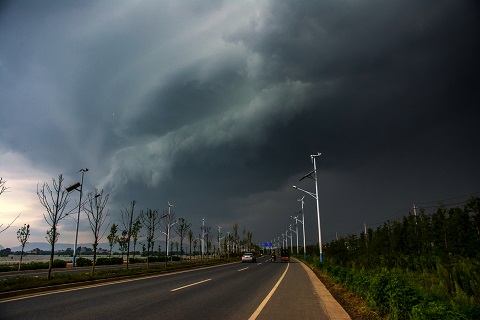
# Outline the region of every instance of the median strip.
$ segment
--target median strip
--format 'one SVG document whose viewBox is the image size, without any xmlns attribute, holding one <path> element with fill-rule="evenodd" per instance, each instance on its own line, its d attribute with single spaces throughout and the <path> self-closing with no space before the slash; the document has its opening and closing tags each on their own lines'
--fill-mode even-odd
<svg viewBox="0 0 480 320">
<path fill-rule="evenodd" d="M 170 290 L 172 292 L 187 288 L 192 286 L 200 284 L 211 280 L 213 279 L 208 279 L 204 280 L 194 283 L 187 285 L 177 288 Z"/>
</svg>

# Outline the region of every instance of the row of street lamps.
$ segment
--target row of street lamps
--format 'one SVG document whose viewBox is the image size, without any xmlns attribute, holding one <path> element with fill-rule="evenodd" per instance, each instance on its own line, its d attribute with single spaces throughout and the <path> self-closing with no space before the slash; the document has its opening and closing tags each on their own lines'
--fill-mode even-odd
<svg viewBox="0 0 480 320">
<path fill-rule="evenodd" d="M 319 258 L 320 262 L 323 262 L 322 240 L 321 235 L 320 212 L 319 208 L 318 185 L 316 163 L 316 158 L 322 154 L 320 153 L 310 155 L 311 160 L 313 164 L 313 170 L 302 177 L 299 181 L 301 181 L 306 178 L 314 179 L 315 183 L 315 193 L 302 189 L 294 185 L 293 188 L 305 193 L 312 197 L 316 200 L 317 214 L 318 228 L 319 250 Z M 296 233 L 297 239 L 297 256 L 298 254 L 298 221 L 302 224 L 303 229 L 303 233 L 304 259 L 306 259 L 305 227 L 304 208 L 304 196 L 300 199 L 297 200 L 301 202 L 301 211 L 295 213 L 291 218 L 295 219 L 296 223 L 296 229 L 294 232 L 290 224 L 290 235 L 288 235 L 288 228 L 285 234 L 282 233 L 282 246 L 288 247 L 288 237 L 291 243 L 290 247 L 292 247 L 292 233 Z M 302 221 L 298 217 L 298 213 L 302 213 Z M 280 242 L 280 237 L 278 237 L 278 242 Z"/>
</svg>

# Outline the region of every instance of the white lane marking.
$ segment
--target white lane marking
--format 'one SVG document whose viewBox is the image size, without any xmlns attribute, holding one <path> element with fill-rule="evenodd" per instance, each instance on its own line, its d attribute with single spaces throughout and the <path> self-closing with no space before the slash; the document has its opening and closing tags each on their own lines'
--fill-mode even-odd
<svg viewBox="0 0 480 320">
<path fill-rule="evenodd" d="M 243 271 L 249 268 L 250 267 L 247 267 L 237 270 L 238 272 Z"/>
<path fill-rule="evenodd" d="M 259 306 L 255 311 L 250 317 L 248 320 L 255 320 L 261 312 L 271 297 L 278 287 L 285 276 L 288 270 L 290 264 L 287 264 L 287 268 L 286 269 L 280 278 L 270 292 L 265 298 Z"/>
<path fill-rule="evenodd" d="M 176 288 L 169 291 L 173 292 L 183 289 L 196 285 L 206 282 L 213 280 L 211 279 L 207 279 L 205 280 L 204 280 L 194 283 L 187 285 L 177 288 Z"/>
</svg>

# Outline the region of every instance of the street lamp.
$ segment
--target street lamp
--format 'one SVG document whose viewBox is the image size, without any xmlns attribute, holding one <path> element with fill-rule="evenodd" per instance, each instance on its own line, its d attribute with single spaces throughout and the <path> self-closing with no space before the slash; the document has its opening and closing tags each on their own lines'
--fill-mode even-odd
<svg viewBox="0 0 480 320">
<path fill-rule="evenodd" d="M 88 171 L 88 168 L 82 168 L 76 173 L 80 172 L 82 173 L 81 182 L 82 183 L 78 182 L 66 188 L 66 191 L 69 192 L 76 190 L 80 192 L 80 196 L 78 208 L 78 212 L 76 224 L 76 232 L 74 248 L 72 260 L 72 268 L 75 268 L 76 253 L 78 237 L 79 223 L 80 213 L 82 204 L 83 184 L 84 177 L 84 173 Z M 77 188 L 80 187 L 80 189 Z"/>
<path fill-rule="evenodd" d="M 302 222 L 303 232 L 303 236 L 304 254 L 304 258 L 306 261 L 306 249 L 305 232 L 305 226 L 304 209 L 304 196 L 302 197 L 303 198 L 296 200 L 301 202 L 301 207 L 302 219 L 301 224 Z"/>
<path fill-rule="evenodd" d="M 299 188 L 295 186 L 292 187 L 296 189 L 306 193 L 313 197 L 316 201 L 317 209 L 318 231 L 318 235 L 319 239 L 320 262 L 323 262 L 322 242 L 321 235 L 320 214 L 319 206 L 318 191 L 318 184 L 316 166 L 316 157 L 320 156 L 321 154 L 322 153 L 318 153 L 310 156 L 313 163 L 314 170 L 307 174 L 302 177 L 299 181 L 300 181 L 306 178 L 310 178 L 314 180 L 315 180 L 316 192 L 316 193 L 309 192 L 305 190 Z"/>
<path fill-rule="evenodd" d="M 293 255 L 293 241 L 292 237 L 293 238 L 291 224 L 290 225 L 288 230 L 287 228 L 287 238 L 289 237 L 290 239 L 290 251 Z M 288 232 L 290 229 L 290 237 L 289 235 L 288 237 Z M 288 245 L 288 238 L 287 240 L 287 247 Z M 298 254 L 298 251 L 297 252 Z"/>
<path fill-rule="evenodd" d="M 294 231 L 296 235 L 296 249 L 297 249 L 296 251 L 297 257 L 299 252 L 298 241 L 298 220 L 299 222 L 298 216 L 292 216 L 290 217 L 296 221 L 295 225 L 295 229 L 297 230 Z"/>
<path fill-rule="evenodd" d="M 165 234 L 166 236 L 166 255 L 165 260 L 167 260 L 169 256 L 169 247 L 170 231 L 171 227 L 177 223 L 177 221 L 173 221 L 173 224 L 170 217 L 171 211 L 170 213 L 170 208 L 174 206 L 168 202 L 168 213 L 162 216 L 161 218 L 169 217 L 166 222 L 166 229 L 167 229 Z"/>
</svg>

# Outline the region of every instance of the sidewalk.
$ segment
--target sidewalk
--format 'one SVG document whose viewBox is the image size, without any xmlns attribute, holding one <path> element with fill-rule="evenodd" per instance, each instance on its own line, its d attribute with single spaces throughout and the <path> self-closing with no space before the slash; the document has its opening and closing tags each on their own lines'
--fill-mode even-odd
<svg viewBox="0 0 480 320">
<path fill-rule="evenodd" d="M 333 297 L 312 270 L 296 259 L 292 259 L 285 277 L 273 295 L 257 318 L 258 320 L 279 319 L 301 319 L 303 320 L 314 319 L 348 320 L 351 319 L 347 313 Z"/>
</svg>

